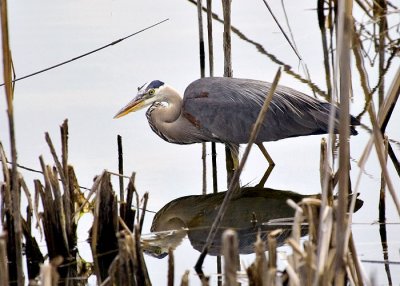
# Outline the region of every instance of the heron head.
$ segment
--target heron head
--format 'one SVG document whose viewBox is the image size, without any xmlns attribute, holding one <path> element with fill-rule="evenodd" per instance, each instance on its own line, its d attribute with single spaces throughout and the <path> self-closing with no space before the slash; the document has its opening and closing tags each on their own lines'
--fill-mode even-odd
<svg viewBox="0 0 400 286">
<path fill-rule="evenodd" d="M 138 88 L 138 92 L 135 98 L 132 100 L 117 113 L 113 118 L 119 118 L 131 112 L 137 111 L 150 105 L 156 101 L 162 101 L 164 95 L 163 90 L 166 86 L 162 81 L 157 80 L 153 80 L 153 81 Z"/>
</svg>

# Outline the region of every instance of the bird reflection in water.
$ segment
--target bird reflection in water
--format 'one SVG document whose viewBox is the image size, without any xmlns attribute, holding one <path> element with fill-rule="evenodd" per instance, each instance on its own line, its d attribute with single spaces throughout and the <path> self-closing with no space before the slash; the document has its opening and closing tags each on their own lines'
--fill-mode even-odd
<svg viewBox="0 0 400 286">
<path fill-rule="evenodd" d="M 221 235 L 228 228 L 234 229 L 238 234 L 240 254 L 249 254 L 254 252 L 254 246 L 259 230 L 262 239 L 266 240 L 268 233 L 276 229 L 283 229 L 277 239 L 278 246 L 282 246 L 291 233 L 294 210 L 285 202 L 289 199 L 298 202 L 305 198 L 319 198 L 321 195 L 302 195 L 295 192 L 253 187 L 242 187 L 231 200 L 216 236 L 208 252 L 209 255 L 221 255 Z M 187 233 L 191 244 L 195 250 L 201 251 L 208 234 L 224 198 L 225 192 L 214 194 L 185 196 L 171 201 L 158 211 L 153 220 L 150 236 L 145 237 L 143 247 L 146 253 L 161 259 L 167 255 L 169 247 L 175 248 Z M 363 201 L 357 198 L 356 211 L 362 206 Z M 306 235 L 307 230 L 305 225 L 301 235 Z M 280 223 L 269 224 L 273 221 Z"/>
</svg>

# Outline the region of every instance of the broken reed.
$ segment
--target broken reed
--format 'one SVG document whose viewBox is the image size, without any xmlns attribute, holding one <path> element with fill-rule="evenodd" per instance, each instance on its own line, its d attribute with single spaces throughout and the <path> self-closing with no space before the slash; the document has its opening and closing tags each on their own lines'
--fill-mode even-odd
<svg viewBox="0 0 400 286">
<path fill-rule="evenodd" d="M 18 179 L 17 190 L 24 193 L 28 203 L 25 219 L 19 211 L 25 244 L 25 255 L 30 285 L 57 285 L 57 283 L 72 285 L 86 285 L 88 278 L 94 270 L 98 283 L 105 281 L 114 281 L 118 275 L 121 282 L 126 278 L 137 281 L 137 285 L 150 285 L 140 245 L 140 229 L 143 223 L 144 215 L 139 218 L 131 208 L 136 191 L 134 185 L 134 174 L 130 179 L 127 189 L 126 198 L 120 203 L 118 215 L 118 203 L 116 194 L 112 189 L 109 172 L 104 171 L 102 175 L 97 177 L 88 196 L 95 194 L 95 199 L 91 202 L 81 193 L 73 167 L 68 164 L 68 124 L 66 120 L 61 127 L 61 161 L 54 147 L 50 136 L 46 133 L 45 137 L 54 161 L 54 166 L 47 165 L 41 155 L 39 159 L 42 169 L 44 184 L 39 180 L 34 181 L 35 190 L 33 203 L 31 193 L 24 181 L 22 175 L 18 173 Z M 11 172 L 7 167 L 7 159 L 0 143 L 0 155 L 4 180 L 1 185 L 2 202 L 4 206 L 2 219 L 5 232 L 0 238 L 0 276 L 4 285 L 18 281 L 18 254 L 22 262 L 22 255 L 15 246 L 14 214 L 12 212 L 12 202 L 10 198 Z M 77 247 L 77 226 L 78 220 L 82 213 L 92 211 L 94 215 L 94 220 L 89 239 L 91 244 L 94 261 L 93 265 L 82 260 L 79 255 Z M 37 229 L 46 242 L 48 262 L 44 257 L 33 234 L 31 223 L 35 220 L 37 224 Z M 118 274 L 112 271 L 111 265 L 118 265 Z M 133 253 L 124 254 L 125 249 L 135 248 Z M 133 239 L 133 243 L 126 245 L 128 236 Z M 124 270 L 130 265 L 135 272 L 131 272 Z M 121 276 L 126 273 L 132 276 L 126 277 Z M 23 243 L 21 238 L 18 243 Z"/>
</svg>

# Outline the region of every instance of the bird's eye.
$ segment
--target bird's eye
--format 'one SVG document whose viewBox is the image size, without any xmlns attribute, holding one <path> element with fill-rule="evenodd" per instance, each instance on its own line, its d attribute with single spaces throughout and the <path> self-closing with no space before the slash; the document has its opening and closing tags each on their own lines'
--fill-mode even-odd
<svg viewBox="0 0 400 286">
<path fill-rule="evenodd" d="M 148 95 L 154 95 L 155 91 L 154 89 L 150 89 L 148 93 L 150 94 Z"/>
</svg>

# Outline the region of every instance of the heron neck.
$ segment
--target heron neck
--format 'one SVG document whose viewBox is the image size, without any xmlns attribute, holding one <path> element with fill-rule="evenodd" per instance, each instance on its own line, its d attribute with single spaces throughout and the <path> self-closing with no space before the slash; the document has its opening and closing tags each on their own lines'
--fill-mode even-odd
<svg viewBox="0 0 400 286">
<path fill-rule="evenodd" d="M 208 137 L 204 134 L 202 134 L 196 126 L 187 120 L 185 116 L 182 113 L 182 108 L 183 100 L 177 91 L 171 89 L 171 92 L 165 96 L 163 101 L 167 103 L 167 107 L 159 102 L 154 104 L 149 110 L 148 117 L 151 129 L 163 139 L 169 142 L 179 144 L 191 144 L 206 141 Z"/>
<path fill-rule="evenodd" d="M 153 120 L 154 120 L 158 123 L 170 123 L 176 121 L 179 117 L 181 113 L 182 101 L 182 100 L 179 94 L 171 93 L 166 96 L 166 100 L 167 106 L 164 106 L 156 108 L 153 113 Z"/>
<path fill-rule="evenodd" d="M 176 91 L 175 93 L 171 93 L 164 97 L 164 102 L 168 103 L 165 105 L 159 102 L 154 103 L 152 107 L 149 110 L 148 118 L 150 126 L 154 132 L 158 135 L 163 139 L 169 142 L 181 142 L 181 128 L 175 128 L 180 125 L 181 118 L 180 113 L 181 115 L 182 100 L 179 94 Z"/>
</svg>

